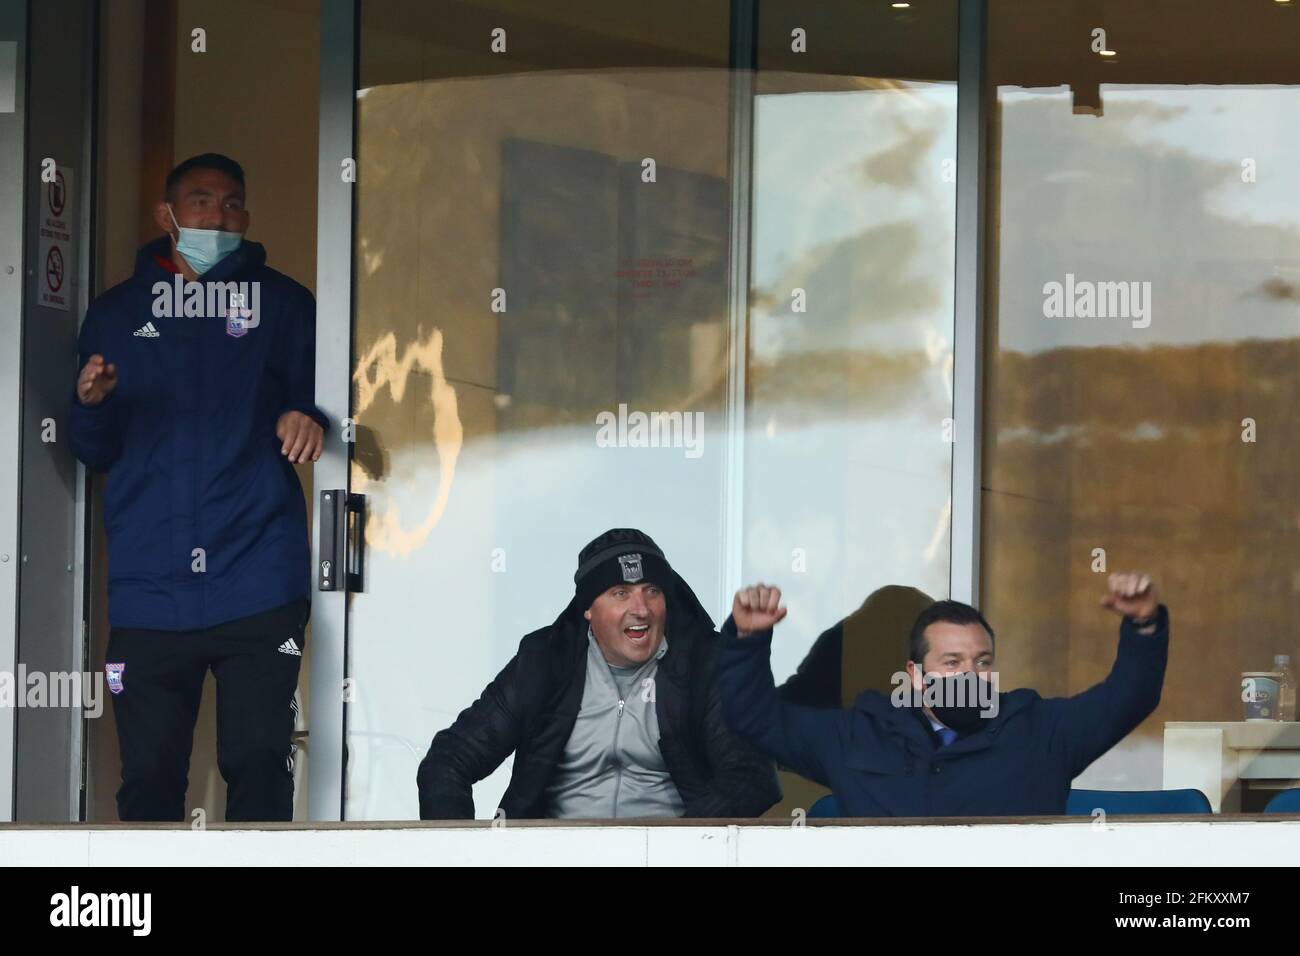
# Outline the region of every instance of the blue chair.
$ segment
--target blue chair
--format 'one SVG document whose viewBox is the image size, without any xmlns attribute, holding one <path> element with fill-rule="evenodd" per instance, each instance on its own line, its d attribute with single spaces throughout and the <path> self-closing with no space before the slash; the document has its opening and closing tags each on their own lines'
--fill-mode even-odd
<svg viewBox="0 0 1300 956">
<path fill-rule="evenodd" d="M 836 797 L 832 794 L 828 794 L 815 801 L 809 810 L 807 816 L 809 818 L 838 818 L 842 816 Z"/>
<path fill-rule="evenodd" d="M 1067 815 L 1090 816 L 1095 808 L 1101 808 L 1107 816 L 1159 814 L 1208 814 L 1213 811 L 1207 798 L 1201 791 L 1194 789 L 1139 791 L 1120 791 L 1078 790 L 1072 789 L 1069 794 L 1066 811 Z"/>
<path fill-rule="evenodd" d="M 1273 797 L 1265 807 L 1265 813 L 1300 813 L 1300 788 L 1293 788 L 1283 790 Z"/>
</svg>

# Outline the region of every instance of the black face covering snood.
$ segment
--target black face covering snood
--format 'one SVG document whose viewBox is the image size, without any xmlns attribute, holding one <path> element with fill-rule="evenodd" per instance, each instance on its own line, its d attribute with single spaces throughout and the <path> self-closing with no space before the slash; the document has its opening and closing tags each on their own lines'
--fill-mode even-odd
<svg viewBox="0 0 1300 956">
<path fill-rule="evenodd" d="M 962 734 L 978 729 L 982 720 L 997 713 L 997 706 L 994 700 L 996 690 L 973 671 L 947 675 L 933 673 L 925 675 L 925 698 L 936 718 L 946 726 Z M 990 705 L 986 711 L 982 701 L 990 701 Z"/>
</svg>

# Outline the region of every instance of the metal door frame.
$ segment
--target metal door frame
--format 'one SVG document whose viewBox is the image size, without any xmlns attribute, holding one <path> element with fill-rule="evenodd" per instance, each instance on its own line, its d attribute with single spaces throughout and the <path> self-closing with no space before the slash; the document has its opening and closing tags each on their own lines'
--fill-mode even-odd
<svg viewBox="0 0 1300 956">
<path fill-rule="evenodd" d="M 12 463 L 0 470 L 0 670 L 11 675 L 17 672 L 17 561 L 20 508 L 21 394 L 22 325 L 25 267 L 24 228 L 0 230 L 0 460 Z M 13 111 L 0 113 L 0 208 L 4 222 L 24 224 L 24 211 L 27 45 L 28 18 L 26 0 L 0 0 L 0 43 L 5 43 L 5 74 L 0 77 L 0 97 L 13 99 Z M 0 708 L 0 823 L 15 820 L 16 709 L 5 707 Z M 12 72 L 7 69 L 11 43 L 14 60 Z"/>
<path fill-rule="evenodd" d="M 316 403 L 331 420 L 326 445 L 314 467 L 314 489 L 348 489 L 351 445 L 343 440 L 350 405 L 354 198 L 352 183 L 344 181 L 344 163 L 355 158 L 355 110 L 359 3 L 355 0 L 321 0 L 320 112 L 318 185 Z M 344 678 L 346 673 L 347 591 L 314 592 L 313 597 L 309 728 L 308 819 L 313 820 L 344 820 L 345 746 Z M 319 567 L 322 541 L 316 528 L 312 528 L 312 568 Z"/>
</svg>

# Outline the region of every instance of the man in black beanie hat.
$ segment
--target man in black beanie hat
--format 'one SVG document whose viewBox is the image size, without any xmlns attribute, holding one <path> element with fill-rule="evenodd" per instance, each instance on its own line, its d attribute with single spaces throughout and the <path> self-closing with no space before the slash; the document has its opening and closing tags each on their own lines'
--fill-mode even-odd
<svg viewBox="0 0 1300 956">
<path fill-rule="evenodd" d="M 492 773 L 513 751 L 515 757 L 510 781 L 498 811 L 508 819 L 550 818 L 595 819 L 662 817 L 757 817 L 781 799 L 773 763 L 725 728 L 714 672 L 718 644 L 713 621 L 652 539 L 636 529 L 614 529 L 591 541 L 579 555 L 574 597 L 553 624 L 524 636 L 517 653 L 471 706 L 434 738 L 417 774 L 421 819 L 468 819 L 474 816 L 472 785 Z"/>
</svg>

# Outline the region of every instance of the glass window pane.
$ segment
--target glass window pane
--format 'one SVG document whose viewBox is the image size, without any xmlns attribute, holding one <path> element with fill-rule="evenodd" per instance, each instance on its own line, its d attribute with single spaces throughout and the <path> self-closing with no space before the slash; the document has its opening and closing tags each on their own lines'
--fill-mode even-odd
<svg viewBox="0 0 1300 956">
<path fill-rule="evenodd" d="M 788 588 L 794 612 L 775 661 L 778 680 L 791 673 L 817 636 L 882 583 L 914 584 L 939 595 L 947 591 L 950 454 L 943 420 L 951 414 L 955 0 L 909 13 L 840 3 L 813 10 L 763 5 L 757 88 L 727 66 L 735 56 L 727 1 L 645 6 L 594 2 L 362 3 L 356 192 L 352 490 L 368 495 L 366 592 L 349 596 L 348 817 L 360 820 L 416 816 L 415 770 L 434 733 L 450 724 L 515 653 L 521 636 L 553 621 L 571 597 L 578 549 L 609 527 L 639 527 L 656 539 L 720 625 L 730 610 L 729 582 L 765 576 Z M 477 816 L 491 817 L 510 774 L 511 760 L 475 788 Z M 733 158 L 734 104 L 754 111 L 753 152 Z M 800 24 L 816 42 L 803 60 L 781 51 Z M 729 300 L 742 265 L 750 267 L 749 309 Z M 749 230 L 736 235 L 737 203 L 750 213 Z M 806 310 L 792 311 L 794 287 L 806 292 Z"/>
<path fill-rule="evenodd" d="M 1158 789 L 1163 785 L 1162 738 L 1166 721 L 1242 722 L 1241 672 L 1272 669 L 1274 654 L 1295 654 L 1300 530 L 1295 507 L 1294 409 L 1300 368 L 1296 302 L 1300 281 L 1300 209 L 1293 172 L 1298 150 L 1300 11 L 1269 0 L 1224 4 L 1183 0 L 1043 4 L 1020 0 L 991 0 L 989 14 L 989 77 L 997 95 L 990 134 L 983 599 L 999 637 L 1000 669 L 1048 696 L 1077 693 L 1105 678 L 1115 658 L 1118 619 L 1098 608 L 1108 571 L 1146 569 L 1155 575 L 1171 611 L 1173 641 L 1161 705 L 1125 742 L 1093 765 L 1076 784 L 1095 789 Z M 1256 790 L 1242 808 L 1257 808 L 1264 795 Z"/>
<path fill-rule="evenodd" d="M 907 585 L 944 598 L 949 588 L 956 123 L 956 2 L 927 3 L 896 11 L 887 4 L 782 2 L 762 5 L 760 58 L 755 101 L 749 391 L 745 486 L 745 578 L 780 581 L 792 611 L 773 647 L 773 670 L 778 682 L 794 671 L 820 633 L 859 608 L 869 593 L 884 585 Z M 862 689 L 888 690 L 888 677 L 906 663 L 906 635 L 873 632 L 849 637 L 868 644 L 876 665 L 842 675 L 845 704 Z M 807 32 L 807 53 L 791 49 L 796 30 Z"/>
<path fill-rule="evenodd" d="M 557 4 L 412 2 L 363 4 L 357 208 L 354 416 L 358 424 L 353 489 L 369 495 L 368 592 L 351 597 L 349 665 L 358 687 L 349 715 L 348 815 L 359 819 L 416 817 L 415 769 L 435 731 L 449 724 L 513 655 L 522 636 L 553 621 L 572 596 L 577 552 L 610 527 L 640 527 L 659 542 L 677 568 L 711 606 L 719 588 L 722 402 L 726 377 L 728 23 L 726 2 L 659 5 L 643 10 L 595 2 Z M 479 816 L 491 817 L 508 779 L 510 761 L 476 789 Z M 491 52 L 492 30 L 500 28 L 505 53 Z"/>
</svg>

